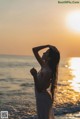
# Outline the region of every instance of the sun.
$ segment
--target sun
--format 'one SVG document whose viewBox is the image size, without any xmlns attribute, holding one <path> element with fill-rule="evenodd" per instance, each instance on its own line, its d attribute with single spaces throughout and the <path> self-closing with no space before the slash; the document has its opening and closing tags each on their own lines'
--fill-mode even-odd
<svg viewBox="0 0 80 119">
<path fill-rule="evenodd" d="M 69 13 L 66 15 L 66 25 L 68 29 L 75 32 L 80 33 L 80 11 L 73 11 Z"/>
</svg>

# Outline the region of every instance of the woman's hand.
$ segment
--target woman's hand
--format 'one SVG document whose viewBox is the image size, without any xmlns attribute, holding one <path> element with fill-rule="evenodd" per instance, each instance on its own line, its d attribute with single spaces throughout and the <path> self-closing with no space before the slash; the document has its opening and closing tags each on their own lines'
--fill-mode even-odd
<svg viewBox="0 0 80 119">
<path fill-rule="evenodd" d="M 30 72 L 32 76 L 36 76 L 37 74 L 37 70 L 34 68 L 33 67 L 30 71 Z"/>
</svg>

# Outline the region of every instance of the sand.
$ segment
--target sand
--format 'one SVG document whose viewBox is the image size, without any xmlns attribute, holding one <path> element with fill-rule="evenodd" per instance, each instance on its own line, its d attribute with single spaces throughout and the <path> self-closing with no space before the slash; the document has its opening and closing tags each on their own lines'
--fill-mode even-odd
<svg viewBox="0 0 80 119">
<path fill-rule="evenodd" d="M 37 119 L 37 115 L 33 114 L 36 112 L 32 112 L 31 114 L 31 110 L 29 114 L 29 110 L 28 107 L 29 109 L 29 105 L 28 104 L 24 106 L 26 107 L 23 106 L 25 105 L 20 105 L 16 104 L 18 105 L 14 104 L 14 105 L 8 102 L 9 103 L 6 103 L 2 105 L 0 105 L 0 111 L 8 111 L 9 115 L 9 119 Z M 80 119 L 80 112 L 79 111 L 74 113 L 60 114 L 58 115 L 54 114 L 56 115 L 55 118 L 56 119 Z M 28 110 L 28 112 L 26 111 Z"/>
</svg>

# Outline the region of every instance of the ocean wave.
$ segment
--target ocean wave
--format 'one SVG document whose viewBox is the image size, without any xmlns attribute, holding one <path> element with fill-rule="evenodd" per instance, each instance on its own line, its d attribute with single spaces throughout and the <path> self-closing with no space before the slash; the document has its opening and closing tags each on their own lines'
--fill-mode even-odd
<svg viewBox="0 0 80 119">
<path fill-rule="evenodd" d="M 22 67 L 31 66 L 33 64 L 29 63 L 31 64 L 27 63 L 23 63 L 19 62 L 21 63 L 17 62 L 12 63 L 8 62 L 10 63 L 5 62 L 4 63 L 0 63 L 0 68 L 4 68 L 11 67 L 9 68 L 16 67 Z"/>
<path fill-rule="evenodd" d="M 58 106 L 54 108 L 54 114 L 57 115 L 62 115 L 66 114 L 73 113 L 80 111 L 80 102 L 76 102 L 78 103 L 76 104 L 67 103 L 62 105 L 58 105 Z"/>
<path fill-rule="evenodd" d="M 20 84 L 20 86 L 23 86 L 26 87 L 24 86 L 31 87 L 35 84 L 31 83 L 24 83 Z"/>
</svg>

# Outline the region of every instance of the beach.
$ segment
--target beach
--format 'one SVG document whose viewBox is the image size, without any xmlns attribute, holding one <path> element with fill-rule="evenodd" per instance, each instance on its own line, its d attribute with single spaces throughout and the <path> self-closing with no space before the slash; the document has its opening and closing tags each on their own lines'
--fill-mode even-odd
<svg viewBox="0 0 80 119">
<path fill-rule="evenodd" d="M 38 119 L 37 116 L 37 115 L 33 114 L 35 113 L 30 111 L 30 114 L 29 112 L 30 108 L 28 104 L 25 104 L 25 107 L 23 104 L 22 107 L 19 103 L 19 105 L 16 105 L 16 102 L 13 106 L 13 104 L 9 102 L 10 103 L 7 103 L 3 105 L 1 106 L 3 107 L 0 107 L 1 110 L 5 110 L 6 111 L 7 109 L 9 116 L 8 114 L 9 119 Z M 69 113 L 66 112 L 62 114 L 62 113 L 58 115 L 57 116 L 55 111 L 55 119 L 79 119 L 80 117 L 80 110 L 79 112 L 80 108 L 76 113 L 76 109 L 74 112 L 67 112 Z M 66 111 L 66 106 L 65 109 Z"/>
<path fill-rule="evenodd" d="M 32 77 L 29 72 L 32 67 L 34 67 L 38 70 L 39 70 L 39 66 L 35 59 L 31 56 L 7 56 L 9 55 L 3 56 L 1 54 L 0 59 L 0 112 L 3 111 L 8 111 L 8 115 L 9 119 L 33 119 L 37 118 L 36 104 L 34 88 L 34 83 Z M 80 117 L 80 81 L 78 80 L 79 78 L 77 73 L 74 73 L 79 70 L 80 72 L 80 70 L 76 63 L 78 63 L 78 59 L 80 62 L 80 59 L 70 58 L 66 58 L 61 60 L 59 68 L 59 74 L 57 87 L 55 95 L 55 99 L 53 107 L 54 112 L 55 116 L 55 119 L 79 119 Z M 75 66 L 72 65 L 75 64 Z M 74 69 L 75 68 L 77 69 Z"/>
<path fill-rule="evenodd" d="M 5 103 L 0 105 L 0 110 L 3 111 L 8 111 L 9 116 L 8 114 L 9 119 L 37 119 L 36 109 L 34 112 L 34 108 L 33 110 L 31 104 L 30 104 L 26 102 L 21 101 L 23 102 L 20 101 L 22 100 L 17 100 L 17 98 L 13 96 L 14 101 L 13 99 L 12 102 L 8 101 L 10 102 L 5 102 Z M 65 107 L 64 109 L 64 106 L 62 110 L 61 107 L 54 108 L 55 119 L 79 119 L 80 117 L 80 106 L 76 106 L 75 108 L 70 106 L 71 107 Z"/>
</svg>

